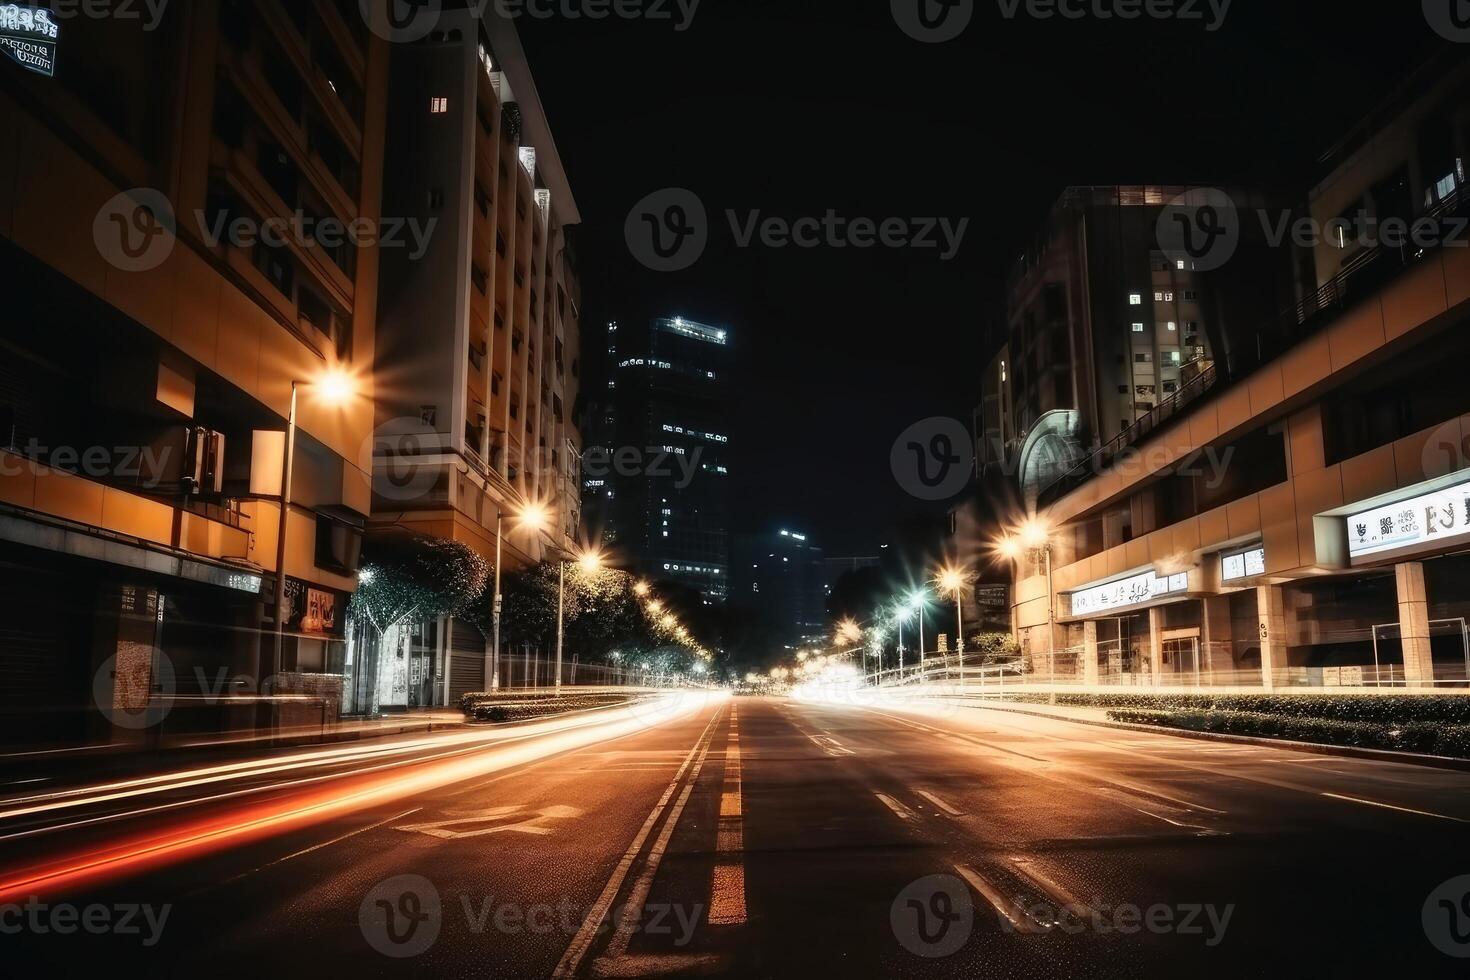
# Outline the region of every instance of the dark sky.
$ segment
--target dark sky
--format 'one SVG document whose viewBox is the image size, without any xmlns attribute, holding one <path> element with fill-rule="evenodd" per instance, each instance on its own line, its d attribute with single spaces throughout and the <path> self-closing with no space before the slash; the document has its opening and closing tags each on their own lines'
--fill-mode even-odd
<svg viewBox="0 0 1470 980">
<path fill-rule="evenodd" d="M 894 439 L 910 424 L 934 415 L 970 416 L 1007 266 L 1065 185 L 1093 183 L 1299 183 L 1313 173 L 1314 159 L 1438 44 L 1417 2 L 1365 3 L 1235 0 L 1218 32 L 1198 22 L 1004 19 L 998 0 L 975 0 L 974 18 L 959 40 L 921 44 L 900 31 L 885 0 L 703 0 L 686 32 L 667 21 L 521 19 L 520 30 L 585 223 L 579 247 L 587 328 L 660 310 L 729 326 L 737 340 L 743 387 L 731 434 L 736 528 L 801 525 L 831 554 L 873 553 L 884 530 L 919 505 L 899 489 L 887 462 Z M 738 248 L 724 213 L 821 217 L 829 208 L 846 217 L 971 218 L 962 249 L 946 263 L 933 250 Z M 637 264 L 624 242 L 623 222 L 637 200 L 665 187 L 689 187 L 710 213 L 710 245 L 698 263 L 682 273 L 654 273 Z"/>
</svg>

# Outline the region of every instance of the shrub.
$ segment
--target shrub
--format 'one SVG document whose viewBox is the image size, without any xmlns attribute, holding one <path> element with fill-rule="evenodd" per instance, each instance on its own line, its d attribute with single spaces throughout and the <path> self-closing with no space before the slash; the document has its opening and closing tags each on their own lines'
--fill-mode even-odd
<svg viewBox="0 0 1470 980">
<path fill-rule="evenodd" d="M 1108 711 L 1108 717 L 1115 721 L 1177 728 L 1187 730 L 1285 739 L 1318 743 L 1422 753 L 1470 759 L 1470 725 L 1418 722 L 1403 724 L 1373 720 L 1360 720 L 1250 711 L 1189 709 L 1179 710 L 1114 709 Z"/>
</svg>

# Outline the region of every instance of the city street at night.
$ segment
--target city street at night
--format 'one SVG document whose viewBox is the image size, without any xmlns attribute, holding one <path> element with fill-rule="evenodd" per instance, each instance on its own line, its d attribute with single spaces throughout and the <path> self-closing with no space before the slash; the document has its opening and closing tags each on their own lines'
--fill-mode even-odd
<svg viewBox="0 0 1470 980">
<path fill-rule="evenodd" d="M 1118 980 L 1464 977 L 1470 960 L 1470 383 L 1470 0 L 1348 5 L 1289 0 L 0 0 L 0 979 L 83 975 L 291 979 L 324 977 Z"/>
<path fill-rule="evenodd" d="M 415 968 L 443 976 L 710 974 L 753 976 L 1057 976 L 1084 962 L 1091 977 L 1238 974 L 1286 927 L 1297 941 L 1280 967 L 1320 976 L 1378 969 L 1451 976 L 1422 939 L 1420 902 L 1369 900 L 1364 892 L 1427 897 L 1470 820 L 1470 774 L 1098 728 L 1018 712 L 897 703 L 854 708 L 786 699 L 687 696 L 643 728 L 617 735 L 617 720 L 587 745 L 561 747 L 555 733 L 448 757 L 471 773 L 407 796 L 388 791 L 333 812 L 328 801 L 363 791 L 356 776 L 312 790 L 324 812 L 217 852 L 162 854 L 148 867 L 70 896 L 74 904 L 172 909 L 156 936 L 140 914 L 138 935 L 34 935 L 20 948 L 61 968 L 99 956 L 119 966 L 147 963 L 181 971 L 207 958 L 214 973 L 289 972 L 318 957 L 373 975 L 394 969 L 390 957 L 413 953 Z M 16 839 L 15 798 L 3 803 L 6 861 L 85 851 L 104 861 L 112 843 L 137 834 L 140 816 Z M 177 819 L 224 833 L 290 798 L 285 775 L 224 800 L 237 781 L 222 783 Z M 438 752 L 396 761 L 389 773 L 406 787 L 437 784 Z M 137 809 L 186 796 L 166 790 L 134 800 Z M 45 880 L 19 886 L 47 901 Z"/>
</svg>

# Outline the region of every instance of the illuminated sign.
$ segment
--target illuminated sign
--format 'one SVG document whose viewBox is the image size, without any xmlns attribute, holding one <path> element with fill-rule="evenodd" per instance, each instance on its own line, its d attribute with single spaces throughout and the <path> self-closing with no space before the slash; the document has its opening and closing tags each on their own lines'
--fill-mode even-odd
<svg viewBox="0 0 1470 980">
<path fill-rule="evenodd" d="M 1230 581 L 1238 579 L 1261 576 L 1265 574 L 1265 551 L 1262 546 L 1248 551 L 1222 556 L 1222 568 L 1221 575 L 1222 581 Z"/>
<path fill-rule="evenodd" d="M 1074 617 L 1139 605 L 1169 595 L 1187 591 L 1187 574 L 1181 573 L 1166 577 L 1159 576 L 1152 570 L 1131 577 L 1084 589 L 1071 594 L 1071 612 Z"/>
<path fill-rule="evenodd" d="M 11 4 L 0 4 L 0 50 L 25 69 L 49 77 L 54 75 L 55 59 L 59 29 L 49 10 L 25 5 Z"/>
<path fill-rule="evenodd" d="M 1470 537 L 1470 483 L 1462 483 L 1452 487 L 1358 513 L 1347 518 L 1349 554 L 1353 561 L 1380 554 L 1433 547 Z"/>
</svg>

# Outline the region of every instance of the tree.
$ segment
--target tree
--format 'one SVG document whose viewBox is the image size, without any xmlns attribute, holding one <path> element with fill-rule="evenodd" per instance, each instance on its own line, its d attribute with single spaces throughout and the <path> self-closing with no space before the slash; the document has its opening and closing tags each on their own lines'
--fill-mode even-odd
<svg viewBox="0 0 1470 980">
<path fill-rule="evenodd" d="M 353 595 L 348 611 L 354 616 L 371 624 L 379 636 L 393 626 L 417 619 L 459 614 L 472 606 L 483 595 L 491 566 L 471 549 L 459 542 L 400 533 L 369 537 L 365 543 L 358 590 Z"/>
</svg>

